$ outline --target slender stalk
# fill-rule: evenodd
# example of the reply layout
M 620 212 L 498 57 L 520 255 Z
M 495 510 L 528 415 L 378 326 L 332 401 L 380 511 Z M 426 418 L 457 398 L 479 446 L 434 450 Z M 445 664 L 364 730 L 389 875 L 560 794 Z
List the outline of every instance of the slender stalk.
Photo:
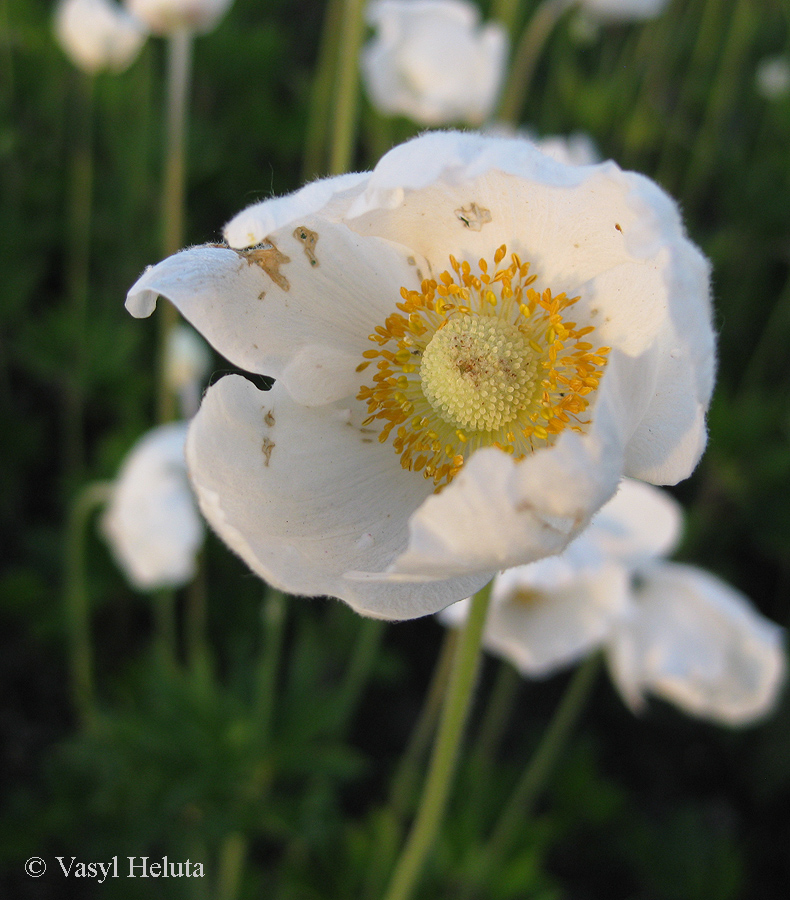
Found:
M 184 226 L 187 114 L 187 107 L 191 70 L 192 33 L 184 28 L 173 33 L 169 39 L 168 49 L 166 135 L 165 167 L 163 191 L 162 222 L 163 255 L 169 256 L 181 249 L 184 242 Z M 177 399 L 168 388 L 164 376 L 168 335 L 178 320 L 178 313 L 171 304 L 162 303 L 159 310 L 159 376 L 157 380 L 157 414 L 159 423 L 175 419 Z
M 522 682 L 520 675 L 509 663 L 502 662 L 499 666 L 496 680 L 486 705 L 485 714 L 475 742 L 469 753 L 470 781 L 473 790 L 484 791 L 487 783 L 486 770 L 490 768 L 503 733 L 510 719 L 515 699 Z
M 484 887 L 485 878 L 501 864 L 515 837 L 523 827 L 523 822 L 532 813 L 535 803 L 546 784 L 576 724 L 591 690 L 601 662 L 599 654 L 593 654 L 577 669 L 560 703 L 529 764 L 517 784 L 487 843 L 476 858 L 476 865 L 466 892 L 462 895 L 465 899 L 476 893 L 476 889 Z
M 334 105 L 334 115 L 331 139 L 329 168 L 330 174 L 341 174 L 348 171 L 352 161 L 357 114 L 359 74 L 359 54 L 364 31 L 364 19 L 363 14 L 364 0 L 345 0 L 340 39 L 341 50 L 337 80 L 337 89 Z
M 424 704 L 391 784 L 389 805 L 395 817 L 401 819 L 407 812 L 421 768 L 422 761 L 435 730 L 441 706 L 442 699 L 446 693 L 458 641 L 458 630 L 448 628 L 438 658 Z
M 85 461 L 84 436 L 84 402 L 88 348 L 86 329 L 87 325 L 91 231 L 91 214 L 93 198 L 94 167 L 93 154 L 93 133 L 95 86 L 96 79 L 91 76 L 81 76 L 78 83 L 75 147 L 70 174 L 70 204 L 67 241 L 68 246 L 66 276 L 68 302 L 74 329 L 73 350 L 73 364 L 64 377 L 65 400 L 64 457 L 65 472 L 69 482 L 78 482 L 82 474 Z
M 516 35 L 516 30 L 518 23 L 520 10 L 522 5 L 521 0 L 494 0 L 491 13 L 491 18 L 499 22 L 505 26 L 513 39 Z
M 341 728 L 345 730 L 355 711 L 363 691 L 369 679 L 385 631 L 386 621 L 364 618 L 361 622 L 354 651 L 341 688 L 338 704 L 340 711 Z
M 504 90 L 497 117 L 501 121 L 516 125 L 523 109 L 537 61 L 551 33 L 564 12 L 574 4 L 574 0 L 543 0 L 528 22 L 517 45 L 513 58 L 509 79 Z
M 264 638 L 258 672 L 254 712 L 257 732 L 264 742 L 268 742 L 280 665 L 286 611 L 287 607 L 285 597 L 282 592 L 269 588 L 264 599 L 262 611 Z
M 490 583 L 472 598 L 467 620 L 463 629 L 454 659 L 452 671 L 430 762 L 421 804 L 401 856 L 396 866 L 385 900 L 408 900 L 416 886 L 444 815 L 450 789 L 457 762 L 460 742 L 471 704 L 478 666 L 482 636 L 490 599 L 491 587 Z
M 247 851 L 248 842 L 243 833 L 233 832 L 226 837 L 221 846 L 218 864 L 219 864 L 215 900 L 236 900 L 239 894 Z
M 204 554 L 201 553 L 197 561 L 195 577 L 186 589 L 184 616 L 184 636 L 187 661 L 194 671 L 204 670 L 209 663 L 209 649 L 206 637 L 207 631 L 207 583 Z
M 344 0 L 329 0 L 326 10 L 313 85 L 305 143 L 305 152 L 303 164 L 303 180 L 308 180 L 324 173 L 327 162 L 326 146 L 332 89 L 337 71 L 339 52 L 339 40 Z
M 458 641 L 458 633 L 456 629 L 447 628 L 423 706 L 391 782 L 387 807 L 383 810 L 376 829 L 375 848 L 368 867 L 362 897 L 369 900 L 379 896 L 383 888 L 386 875 L 394 861 L 404 828 L 404 821 L 411 807 L 418 779 L 423 769 L 423 760 L 435 731 L 443 697 L 446 693 Z
M 65 611 L 69 640 L 71 684 L 73 704 L 82 724 L 87 726 L 93 721 L 95 713 L 95 693 L 89 606 L 86 582 L 85 539 L 87 523 L 91 514 L 108 500 L 112 489 L 111 482 L 96 482 L 86 486 L 76 498 L 72 505 L 67 519 L 64 545 L 65 555 L 64 565 Z
M 170 588 L 164 588 L 154 591 L 152 597 L 156 649 L 164 663 L 169 666 L 175 666 L 178 656 L 176 597 L 175 591 Z

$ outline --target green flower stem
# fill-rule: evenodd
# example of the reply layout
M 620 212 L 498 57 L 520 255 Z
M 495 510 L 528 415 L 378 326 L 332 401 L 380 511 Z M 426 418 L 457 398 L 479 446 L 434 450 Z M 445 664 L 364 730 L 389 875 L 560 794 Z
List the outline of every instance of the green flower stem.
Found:
M 469 754 L 470 776 L 471 789 L 479 792 L 485 790 L 487 782 L 486 773 L 494 758 L 503 733 L 510 720 L 515 700 L 523 680 L 517 671 L 507 663 L 503 662 L 499 666 L 496 680 L 486 705 L 485 712 L 476 740 Z
M 687 162 L 681 196 L 687 199 L 695 197 L 715 167 L 724 140 L 722 130 L 727 111 L 735 108 L 735 101 L 742 82 L 746 57 L 751 51 L 757 26 L 757 16 L 751 0 L 738 0 L 730 17 L 729 27 L 717 54 L 719 65 L 711 80 L 711 86 L 703 120 L 697 132 L 695 142 L 691 152 L 686 158 Z
M 236 900 L 239 894 L 248 846 L 248 842 L 245 836 L 239 832 L 233 832 L 226 837 L 221 846 L 218 864 L 218 871 L 215 896 L 215 900 Z
M 386 625 L 385 621 L 369 618 L 362 618 L 353 654 L 340 690 L 338 705 L 340 712 L 341 729 L 345 731 L 354 714 L 363 691 L 368 681 L 380 647 Z
M 543 0 L 528 22 L 516 47 L 508 81 L 504 90 L 497 117 L 501 121 L 514 125 L 518 123 L 530 87 L 532 76 L 540 54 L 555 26 L 565 11 L 574 5 L 575 0 Z
M 332 91 L 337 69 L 339 52 L 339 40 L 344 0 L 329 0 L 327 5 L 313 83 L 305 145 L 305 152 L 303 164 L 303 180 L 307 181 L 326 172 L 327 156 L 326 144 Z
M 457 629 L 447 628 L 423 706 L 391 782 L 388 805 L 382 812 L 376 828 L 375 850 L 370 860 L 362 896 L 366 900 L 377 898 L 383 889 L 387 875 L 394 862 L 403 833 L 405 820 L 412 806 L 419 777 L 424 767 L 423 761 L 435 731 L 442 700 L 446 692 L 458 640 Z
M 76 122 L 75 147 L 70 176 L 70 206 L 66 278 L 68 299 L 74 331 L 73 365 L 64 375 L 65 402 L 64 455 L 65 472 L 69 482 L 78 482 L 82 475 L 85 461 L 84 434 L 84 401 L 88 351 L 87 324 L 90 254 L 91 213 L 93 198 L 94 167 L 93 154 L 93 127 L 96 86 L 94 77 L 84 76 L 79 79 Z
M 157 651 L 165 664 L 169 666 L 175 666 L 178 656 L 176 597 L 175 591 L 169 587 L 154 591 L 152 595 L 155 635 L 154 639 Z
M 162 223 L 163 255 L 169 256 L 181 249 L 184 242 L 184 225 L 187 113 L 187 107 L 191 70 L 192 32 L 181 28 L 169 37 L 168 50 L 166 136 L 165 166 L 163 192 Z M 178 313 L 170 303 L 161 303 L 159 310 L 159 370 L 157 382 L 157 415 L 159 423 L 170 421 L 177 417 L 177 399 L 166 385 L 164 376 L 168 338 L 178 319 Z
M 520 9 L 522 5 L 521 0 L 494 0 L 491 12 L 491 19 L 499 22 L 505 26 L 510 34 L 511 38 L 515 38 L 519 17 Z
M 412 801 L 417 780 L 422 769 L 422 761 L 435 730 L 443 697 L 446 693 L 458 641 L 458 633 L 456 629 L 448 628 L 446 632 L 425 701 L 404 753 L 392 781 L 390 792 L 389 806 L 395 818 L 399 820 L 405 817 Z
M 186 589 L 184 616 L 184 636 L 187 661 L 194 671 L 201 670 L 206 670 L 209 662 L 209 648 L 206 636 L 207 630 L 207 582 L 204 553 L 200 553 L 197 560 L 195 576 Z
M 515 837 L 523 827 L 523 821 L 531 815 L 535 803 L 546 784 L 576 724 L 591 690 L 601 662 L 599 654 L 592 654 L 576 671 L 560 703 L 530 762 L 524 771 L 508 803 L 495 826 L 491 836 L 477 858 L 471 881 L 463 897 L 473 896 L 477 888 L 482 888 L 488 875 L 501 864 Z
M 442 820 L 457 762 L 460 742 L 471 704 L 478 666 L 482 636 L 491 595 L 491 583 L 474 595 L 453 662 L 452 670 L 420 806 L 402 854 L 396 866 L 385 900 L 408 900 L 416 886 Z
M 333 175 L 347 172 L 352 161 L 357 117 L 359 74 L 359 56 L 364 30 L 364 19 L 363 14 L 364 0 L 345 0 L 341 27 L 339 68 L 337 76 L 337 91 L 333 108 L 334 112 L 330 151 L 329 172 Z
M 258 672 L 254 712 L 257 733 L 267 742 L 271 726 L 276 690 L 281 658 L 287 602 L 284 593 L 269 587 L 262 607 L 263 631 L 264 635 Z
M 90 515 L 108 501 L 112 488 L 112 482 L 96 482 L 86 486 L 74 501 L 68 515 L 64 545 L 65 555 L 64 577 L 65 595 L 65 611 L 69 640 L 71 687 L 74 707 L 83 725 L 89 725 L 95 717 L 95 694 L 89 607 L 86 582 L 85 538 L 87 525 Z

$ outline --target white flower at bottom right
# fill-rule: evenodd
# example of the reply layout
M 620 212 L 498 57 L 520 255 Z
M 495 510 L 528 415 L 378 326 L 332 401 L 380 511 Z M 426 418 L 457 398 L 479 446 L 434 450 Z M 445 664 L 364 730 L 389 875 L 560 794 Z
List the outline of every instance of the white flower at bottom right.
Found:
M 710 573 L 694 566 L 661 561 L 638 573 L 632 588 L 632 600 L 627 615 L 616 624 L 605 651 L 612 679 L 630 707 L 637 711 L 644 705 L 645 691 L 672 703 L 689 714 L 731 725 L 747 724 L 769 713 L 775 706 L 786 672 L 783 629 L 757 612 L 746 596 Z
M 524 676 L 541 678 L 596 651 L 603 651 L 613 681 L 628 706 L 636 713 L 644 707 L 647 693 L 671 702 L 688 714 L 730 725 L 746 725 L 774 709 L 787 672 L 783 629 L 760 614 L 742 593 L 700 568 L 663 559 L 676 547 L 681 525 L 681 509 L 669 494 L 645 483 L 624 478 L 617 494 L 593 519 L 591 525 L 559 555 L 504 571 L 495 579 L 483 643 L 489 651 L 512 662 Z M 438 614 L 445 625 L 458 626 L 465 618 L 469 601 L 461 601 Z

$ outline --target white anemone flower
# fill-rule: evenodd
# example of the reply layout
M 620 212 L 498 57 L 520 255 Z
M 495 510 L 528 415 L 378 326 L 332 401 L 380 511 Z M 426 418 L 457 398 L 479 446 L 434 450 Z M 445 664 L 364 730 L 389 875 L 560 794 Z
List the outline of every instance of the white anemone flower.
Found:
M 613 680 L 627 704 L 636 713 L 644 708 L 646 692 L 671 702 L 687 713 L 729 725 L 747 724 L 769 712 L 776 703 L 786 668 L 782 629 L 757 613 L 746 597 L 711 574 L 693 566 L 667 562 L 662 558 L 674 549 L 680 532 L 680 508 L 668 494 L 641 482 L 625 479 L 616 495 L 594 517 L 589 527 L 561 555 L 505 571 L 495 579 L 483 643 L 491 652 L 512 662 L 524 676 L 542 677 L 603 648 Z M 441 611 L 440 620 L 457 628 L 467 618 L 468 599 Z
M 101 530 L 110 547 L 117 562 L 133 586 L 144 591 L 185 585 L 195 576 L 196 557 L 203 543 L 205 531 L 187 476 L 184 451 L 188 422 L 176 422 L 157 427 L 146 433 L 135 445 L 125 459 L 113 487 L 110 500 L 101 522 Z
M 137 57 L 147 37 L 147 32 L 141 23 L 120 6 L 110 0 L 61 0 L 56 9 L 54 21 L 55 34 L 63 50 L 74 64 L 88 74 L 92 75 L 105 71 L 119 73 L 127 69 Z
M 688 477 L 706 445 L 705 414 L 713 385 L 714 355 L 707 262 L 686 236 L 675 205 L 655 184 L 612 163 L 572 168 L 545 157 L 529 142 L 449 132 L 425 134 L 387 153 L 372 172 L 316 181 L 293 195 L 261 202 L 239 214 L 224 230 L 228 246 L 207 245 L 180 252 L 145 272 L 128 294 L 127 307 L 136 317 L 151 315 L 159 295 L 169 298 L 217 350 L 242 369 L 277 379 L 269 392 L 240 376 L 226 376 L 210 387 L 189 432 L 186 458 L 202 511 L 221 537 L 262 577 L 290 594 L 337 596 L 367 615 L 398 620 L 431 613 L 482 588 L 499 570 L 560 552 L 614 492 L 623 474 L 667 484 Z
M 434 126 L 459 122 L 479 125 L 491 115 L 504 79 L 508 50 L 507 31 L 498 23 L 480 24 L 479 8 L 466 0 L 377 0 L 367 6 L 367 19 L 377 32 L 362 51 L 361 64 L 364 81 L 372 103 L 385 115 L 404 115 L 421 124 Z
M 161 36 L 169 35 L 177 31 L 182 30 L 204 33 L 212 30 L 231 5 L 232 0 L 125 0 L 126 5 L 132 13 L 147 25 L 154 34 Z

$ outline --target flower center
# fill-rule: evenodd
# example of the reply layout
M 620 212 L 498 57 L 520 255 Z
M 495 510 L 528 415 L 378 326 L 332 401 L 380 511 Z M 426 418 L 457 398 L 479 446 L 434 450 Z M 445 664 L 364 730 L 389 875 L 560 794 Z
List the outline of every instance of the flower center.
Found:
M 381 443 L 390 439 L 406 470 L 421 471 L 439 487 L 453 479 L 473 450 L 492 445 L 520 459 L 541 446 L 550 445 L 566 427 L 582 432 L 589 421 L 580 419 L 600 381 L 609 347 L 597 348 L 581 339 L 595 330 L 590 326 L 579 328 L 562 314 L 580 298 L 534 291 L 528 265 L 512 253 L 510 265 L 488 274 L 488 262 L 479 260 L 479 273 L 473 273 L 470 264 L 450 257 L 451 268 L 435 279 L 423 280 L 420 292 L 401 288 L 402 303 L 396 304 L 403 314 L 392 313 L 370 338 L 379 348 L 365 351 L 357 371 L 362 371 L 378 358 L 373 384 L 363 386 L 356 398 L 367 402 L 369 414 L 363 425 L 382 420 Z M 507 253 L 504 244 L 494 253 L 494 265 L 498 267 Z
M 531 401 L 537 378 L 535 355 L 516 326 L 494 316 L 478 317 L 468 314 L 461 314 L 453 317 L 433 335 L 422 356 L 420 375 L 424 396 L 444 422 L 458 429 L 492 431 L 516 419 L 519 409 Z

